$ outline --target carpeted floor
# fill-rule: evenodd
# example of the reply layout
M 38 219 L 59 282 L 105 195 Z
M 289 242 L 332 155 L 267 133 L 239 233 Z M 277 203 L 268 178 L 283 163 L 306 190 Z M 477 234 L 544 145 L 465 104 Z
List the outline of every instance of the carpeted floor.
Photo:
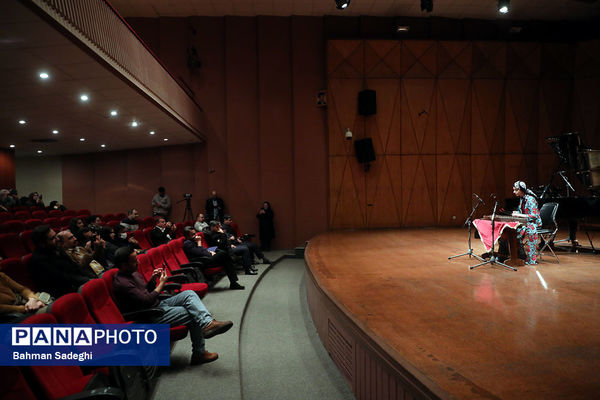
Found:
M 259 265 L 260 274 L 256 276 L 239 275 L 241 284 L 246 285 L 246 291 L 226 291 L 229 281 L 224 277 L 203 300 L 214 317 L 220 320 L 232 320 L 235 326 L 227 333 L 207 340 L 206 350 L 219 353 L 219 360 L 210 364 L 190 367 L 191 341 L 187 338 L 176 343 L 171 356 L 171 366 L 164 369 L 154 392 L 153 399 L 213 399 L 217 400 L 234 399 L 256 400 L 283 399 L 355 399 L 349 386 L 323 348 L 309 315 L 305 296 L 303 259 L 281 258 L 292 252 L 276 251 L 267 254 L 268 258 L 280 260 L 270 268 L 266 265 Z

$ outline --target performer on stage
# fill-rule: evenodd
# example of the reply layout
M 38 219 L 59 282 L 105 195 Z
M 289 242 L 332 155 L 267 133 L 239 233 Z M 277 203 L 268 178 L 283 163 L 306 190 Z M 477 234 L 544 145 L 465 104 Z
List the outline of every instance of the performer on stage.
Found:
M 517 237 L 522 243 L 525 254 L 525 261 L 527 265 L 533 265 L 537 264 L 537 252 L 538 236 L 537 229 L 541 227 L 542 223 L 536 198 L 534 196 L 532 191 L 527 189 L 525 182 L 521 181 L 516 181 L 513 186 L 513 193 L 521 199 L 517 210 L 512 215 L 527 218 L 527 224 L 517 227 Z

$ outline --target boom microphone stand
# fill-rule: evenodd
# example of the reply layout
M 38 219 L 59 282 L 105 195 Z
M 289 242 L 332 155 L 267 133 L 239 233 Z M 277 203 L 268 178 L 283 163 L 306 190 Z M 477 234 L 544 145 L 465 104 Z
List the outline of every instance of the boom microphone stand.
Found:
M 481 263 L 470 267 L 470 270 L 488 264 L 492 265 L 497 264 L 501 266 L 512 270 L 517 272 L 517 269 L 503 263 L 499 261 L 497 256 L 495 255 L 494 251 L 495 239 L 494 241 L 495 226 L 496 208 L 497 210 L 498 201 L 496 200 L 494 205 L 493 212 L 491 217 L 492 239 L 491 255 L 489 260 L 485 261 Z
M 464 253 L 459 254 L 448 257 L 449 260 L 455 258 L 467 255 L 470 257 L 468 258 L 474 257 L 483 263 L 484 259 L 474 253 L 471 244 L 472 218 L 476 210 L 481 203 L 485 204 L 481 198 L 475 194 L 474 195 L 478 201 L 473 207 L 471 212 L 463 225 L 468 227 L 468 250 Z

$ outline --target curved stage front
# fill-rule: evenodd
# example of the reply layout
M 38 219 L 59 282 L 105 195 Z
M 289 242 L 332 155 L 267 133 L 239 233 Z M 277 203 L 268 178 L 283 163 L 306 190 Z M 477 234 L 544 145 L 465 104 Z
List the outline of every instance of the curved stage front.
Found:
M 560 264 L 550 255 L 546 255 L 537 267 L 521 266 L 516 273 L 495 265 L 469 270 L 477 261 L 466 256 L 448 260 L 448 256 L 464 252 L 467 248 L 466 231 L 457 229 L 407 229 L 394 230 L 329 232 L 311 239 L 305 253 L 307 269 L 307 294 L 310 310 L 321 340 L 332 358 L 349 382 L 358 399 L 416 399 L 420 398 L 469 399 L 598 399 L 600 387 L 600 257 L 592 254 L 559 254 Z M 472 239 L 476 255 L 483 253 L 483 246 L 479 240 Z

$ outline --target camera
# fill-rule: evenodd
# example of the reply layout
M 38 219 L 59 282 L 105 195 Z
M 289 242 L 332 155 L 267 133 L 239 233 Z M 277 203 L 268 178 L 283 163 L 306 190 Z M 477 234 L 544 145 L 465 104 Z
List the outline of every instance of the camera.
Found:
M 192 194 L 190 193 L 184 193 L 183 196 L 184 199 L 188 200 L 192 198 Z

